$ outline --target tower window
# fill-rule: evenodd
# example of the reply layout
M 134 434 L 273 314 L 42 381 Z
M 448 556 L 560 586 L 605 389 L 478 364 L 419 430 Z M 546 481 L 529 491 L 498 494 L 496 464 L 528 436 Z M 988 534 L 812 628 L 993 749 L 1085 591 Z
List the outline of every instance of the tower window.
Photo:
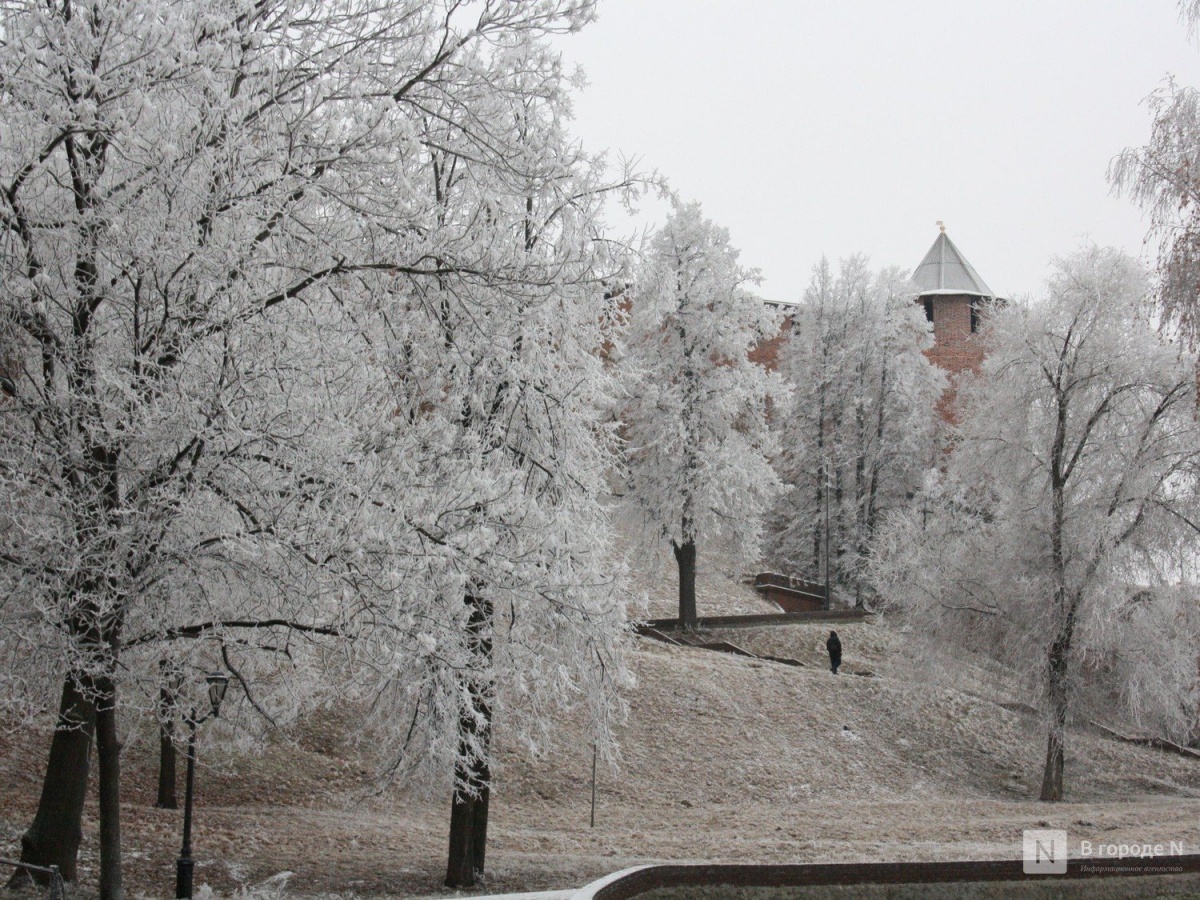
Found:
M 933 303 L 932 298 L 924 298 L 924 310 L 927 321 L 934 322 Z
M 972 334 L 977 333 L 979 322 L 979 310 L 976 302 L 972 301 L 970 304 L 970 331 Z

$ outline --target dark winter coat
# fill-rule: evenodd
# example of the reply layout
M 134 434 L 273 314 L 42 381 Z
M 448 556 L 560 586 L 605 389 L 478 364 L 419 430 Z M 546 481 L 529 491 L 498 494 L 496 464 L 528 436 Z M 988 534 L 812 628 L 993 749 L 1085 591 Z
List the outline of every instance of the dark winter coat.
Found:
M 829 654 L 832 673 L 836 674 L 840 665 L 842 656 L 842 650 L 841 643 L 836 631 L 831 631 L 829 637 L 826 642 L 826 647 Z

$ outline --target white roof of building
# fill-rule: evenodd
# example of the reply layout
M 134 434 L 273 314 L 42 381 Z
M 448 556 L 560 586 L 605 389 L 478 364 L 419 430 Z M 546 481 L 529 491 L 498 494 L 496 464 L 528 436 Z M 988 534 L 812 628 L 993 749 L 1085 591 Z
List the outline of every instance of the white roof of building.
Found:
M 946 234 L 943 226 L 939 223 L 941 230 L 938 237 L 911 277 L 917 286 L 921 296 L 932 295 L 972 295 L 990 298 L 997 296 L 986 284 Z

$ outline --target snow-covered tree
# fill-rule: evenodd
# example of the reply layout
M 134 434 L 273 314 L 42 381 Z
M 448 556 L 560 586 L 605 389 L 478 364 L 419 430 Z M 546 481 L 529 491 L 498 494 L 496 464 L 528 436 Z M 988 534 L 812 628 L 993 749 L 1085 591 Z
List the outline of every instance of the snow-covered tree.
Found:
M 6 709 L 36 708 L 56 678 L 63 690 L 39 813 L 23 841 L 23 861 L 57 865 L 72 878 L 93 728 L 100 753 L 102 896 L 120 897 L 117 699 L 157 708 L 163 660 L 187 675 L 181 703 L 206 669 L 225 668 L 242 688 L 221 713 L 278 718 L 323 695 L 371 698 L 394 714 L 371 722 L 398 773 L 440 776 L 476 796 L 485 782 L 491 715 L 543 744 L 556 705 L 587 701 L 603 747 L 623 670 L 618 652 L 622 615 L 604 559 L 607 536 L 598 497 L 613 446 L 595 411 L 608 387 L 594 351 L 606 339 L 603 282 L 617 264 L 599 252 L 599 173 L 564 137 L 562 72 L 541 36 L 585 24 L 592 5 L 568 0 L 384 3 L 361 0 L 152 0 L 2 4 L 0 9 L 0 353 L 7 378 L 0 410 L 0 680 Z
M 1161 727 L 1175 727 L 1196 716 L 1196 616 L 1186 591 L 1146 590 L 1174 575 L 1178 558 L 1194 558 L 1197 547 L 1197 485 L 1200 433 L 1194 414 L 1194 380 L 1178 349 L 1161 339 L 1146 315 L 1147 280 L 1136 264 L 1116 251 L 1091 248 L 1058 264 L 1044 300 L 1028 308 L 1015 304 L 997 313 L 982 375 L 967 389 L 948 467 L 932 484 L 920 507 L 891 518 L 879 537 L 872 573 L 880 593 L 936 644 L 969 647 L 1009 662 L 1041 696 L 1047 725 L 1047 748 L 1041 799 L 1062 800 L 1065 729 L 1105 671 L 1121 671 L 1125 698 L 1142 716 L 1152 711 L 1144 700 L 1153 682 L 1164 696 L 1156 714 Z
M 1150 236 L 1159 242 L 1157 299 L 1167 321 L 1179 326 L 1193 346 L 1200 340 L 1200 162 L 1200 91 L 1195 87 L 1180 84 L 1170 76 L 1147 100 L 1153 119 L 1149 141 L 1143 147 L 1126 149 L 1113 160 L 1109 170 L 1109 180 L 1117 190 L 1131 198 L 1149 214 L 1151 225 Z M 1180 0 L 1181 15 L 1193 33 L 1200 22 L 1200 1 Z
M 803 302 L 792 311 L 792 334 L 780 351 L 781 372 L 796 386 L 793 413 L 776 421 L 782 439 L 778 469 L 788 489 L 772 513 L 768 555 L 775 566 L 821 580 L 828 560 L 831 586 L 841 587 L 862 607 L 868 586 L 863 573 L 879 518 L 901 505 L 921 484 L 934 455 L 935 405 L 946 384 L 943 374 L 923 353 L 932 345 L 931 327 L 914 301 L 914 291 L 906 276 L 894 268 L 872 273 L 864 256 L 853 256 L 842 262 L 836 275 L 826 259 L 817 264 Z
M 631 397 L 623 416 L 628 441 L 629 505 L 653 547 L 669 542 L 679 568 L 680 624 L 694 628 L 697 618 L 695 585 L 697 545 L 724 537 L 733 538 L 745 559 L 757 557 L 764 514 L 779 493 L 779 480 L 770 466 L 776 443 L 768 425 L 768 414 L 786 414 L 791 391 L 780 378 L 747 357 L 760 340 L 778 333 L 778 314 L 745 288 L 754 275 L 740 266 L 726 230 L 703 218 L 699 204 L 679 205 L 653 241 L 635 282 L 627 364 Z
M 599 232 L 602 197 L 629 182 L 612 182 L 566 138 L 564 84 L 554 77 L 556 57 L 538 45 L 493 61 L 492 83 L 513 88 L 480 96 L 463 109 L 440 109 L 419 183 L 453 239 L 472 254 L 472 266 L 443 266 L 436 279 L 414 284 L 404 281 L 385 300 L 400 408 L 395 439 L 418 473 L 407 505 L 418 511 L 409 520 L 420 536 L 419 565 L 410 573 L 401 623 L 421 623 L 421 651 L 402 668 L 389 667 L 372 687 L 375 708 L 389 711 L 384 721 L 416 724 L 389 744 L 391 774 L 442 786 L 454 775 L 447 885 L 470 886 L 484 866 L 493 722 L 499 722 L 540 753 L 552 747 L 551 707 L 579 703 L 589 706 L 598 742 L 605 749 L 623 673 L 616 640 L 623 634 L 624 609 L 611 560 L 608 517 L 599 503 L 615 460 L 615 426 L 600 416 L 612 403 L 612 374 L 597 351 L 611 339 L 616 309 L 604 286 L 621 264 Z M 471 122 L 487 122 L 492 140 L 507 148 L 506 167 L 480 168 L 477 148 L 461 139 Z M 381 630 L 375 650 L 393 657 L 391 633 Z

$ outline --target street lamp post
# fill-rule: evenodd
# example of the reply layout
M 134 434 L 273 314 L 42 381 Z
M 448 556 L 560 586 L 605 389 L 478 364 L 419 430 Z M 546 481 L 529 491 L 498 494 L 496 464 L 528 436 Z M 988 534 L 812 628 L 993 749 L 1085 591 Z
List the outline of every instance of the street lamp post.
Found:
M 228 686 L 228 676 L 222 673 L 214 673 L 206 676 L 211 709 L 204 717 L 197 718 L 194 706 L 187 720 L 190 730 L 188 746 L 183 835 L 183 840 L 180 855 L 177 861 L 176 899 L 192 898 L 194 862 L 191 846 L 191 830 L 197 725 L 219 715 L 219 709 Z

